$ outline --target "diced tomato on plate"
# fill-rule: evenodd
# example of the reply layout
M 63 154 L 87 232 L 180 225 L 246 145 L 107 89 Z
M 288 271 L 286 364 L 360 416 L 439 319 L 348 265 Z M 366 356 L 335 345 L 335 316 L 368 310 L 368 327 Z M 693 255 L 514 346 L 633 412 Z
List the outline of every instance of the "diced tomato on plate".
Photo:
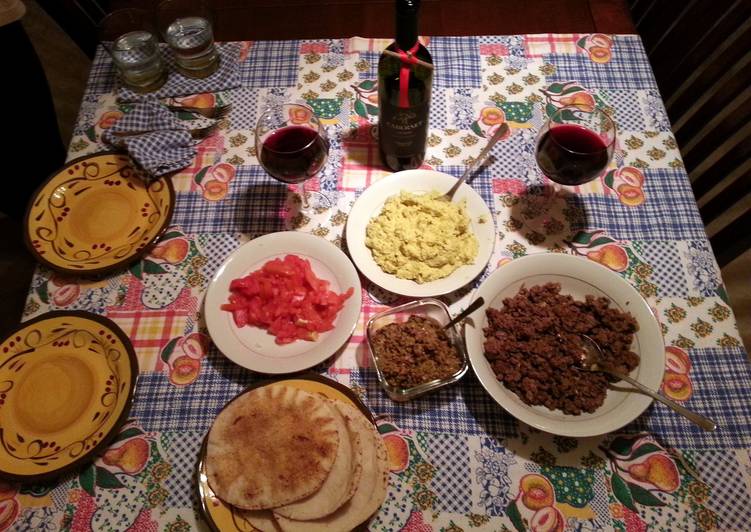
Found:
M 274 336 L 277 344 L 287 344 L 299 339 L 312 341 L 317 339 L 318 335 L 334 328 L 335 319 L 347 299 L 354 294 L 352 286 L 340 295 L 329 289 L 329 282 L 318 278 L 313 271 L 308 260 L 292 255 L 288 255 L 281 259 L 277 258 L 267 262 L 259 269 L 246 276 L 231 281 L 229 301 L 221 306 L 221 309 L 232 313 L 236 327 L 253 326 L 265 329 Z

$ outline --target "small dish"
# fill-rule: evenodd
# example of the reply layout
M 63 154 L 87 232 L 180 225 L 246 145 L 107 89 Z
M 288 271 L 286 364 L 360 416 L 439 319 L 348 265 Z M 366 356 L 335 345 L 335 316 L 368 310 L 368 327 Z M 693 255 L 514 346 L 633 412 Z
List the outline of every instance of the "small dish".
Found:
M 122 330 L 109 319 L 82 311 L 55 311 L 40 316 L 24 323 L 0 343 L 0 468 L 0 477 L 20 482 L 40 482 L 54 478 L 88 460 L 96 453 L 107 446 L 127 418 L 138 373 L 138 365 L 132 345 Z
M 410 279 L 401 279 L 392 274 L 384 272 L 373 258 L 371 250 L 365 245 L 367 227 L 371 220 L 380 214 L 387 200 L 401 191 L 406 191 L 418 194 L 434 191 L 447 192 L 456 182 L 456 178 L 448 174 L 426 169 L 416 169 L 394 173 L 378 181 L 366 189 L 357 199 L 350 212 L 345 229 L 347 247 L 352 260 L 360 271 L 372 282 L 389 291 L 411 297 L 434 297 L 452 292 L 466 285 L 483 272 L 492 254 L 496 236 L 494 219 L 488 206 L 480 195 L 471 187 L 465 183 L 461 185 L 452 198 L 455 203 L 466 201 L 466 212 L 470 220 L 470 226 L 478 241 L 479 248 L 474 263 L 461 266 L 447 277 L 420 284 Z
M 175 193 L 169 178 L 155 180 L 147 184 L 140 176 L 132 161 L 127 155 L 106 152 L 83 157 L 69 162 L 46 181 L 36 192 L 27 210 L 25 221 L 25 239 L 28 248 L 38 261 L 51 268 L 65 273 L 88 274 L 108 272 L 129 264 L 145 253 L 154 242 L 166 229 L 171 219 L 175 202 Z
M 225 503 L 215 495 L 208 482 L 205 463 L 206 455 L 206 442 L 207 434 L 200 449 L 196 471 L 196 488 L 201 510 L 211 530 L 216 531 L 237 532 L 256 530 L 243 516 L 243 511 Z M 373 415 L 356 394 L 348 387 L 338 382 L 314 373 L 303 373 L 287 378 L 277 378 L 260 381 L 251 385 L 235 397 L 231 401 L 254 389 L 271 384 L 279 383 L 313 393 L 322 395 L 329 399 L 342 402 L 358 408 L 370 422 L 376 425 Z
M 455 325 L 447 329 L 447 333 L 462 362 L 461 368 L 453 374 L 441 379 L 437 379 L 408 388 L 404 388 L 392 385 L 386 379 L 379 364 L 379 356 L 373 346 L 373 335 L 381 328 L 391 323 L 406 321 L 410 315 L 415 315 L 434 319 L 443 326 L 452 319 L 448 308 L 441 300 L 430 298 L 425 298 L 401 305 L 380 313 L 372 317 L 367 324 L 367 338 L 369 351 L 381 385 L 391 399 L 398 402 L 408 401 L 435 390 L 456 382 L 468 371 L 469 363 L 462 337 Z
M 204 310 L 209 334 L 219 350 L 228 358 L 239 365 L 253 371 L 270 374 L 290 373 L 307 369 L 324 361 L 344 345 L 352 334 L 359 319 L 361 308 L 361 287 L 357 271 L 345 254 L 331 242 L 312 234 L 292 231 L 284 231 L 264 235 L 247 242 L 230 254 L 214 275 L 209 285 L 204 302 Z M 321 334 L 316 341 L 299 340 L 285 345 L 276 344 L 274 336 L 263 329 L 251 326 L 237 327 L 231 313 L 220 309 L 221 305 L 228 301 L 232 279 L 243 277 L 261 268 L 267 261 L 293 254 L 309 261 L 316 276 L 330 282 L 329 288 L 339 294 L 351 287 L 354 293 L 345 302 L 334 323 L 334 329 Z
M 664 344 L 660 327 L 649 305 L 634 287 L 615 272 L 588 259 L 560 253 L 540 253 L 518 258 L 494 271 L 478 288 L 475 297 L 483 297 L 485 302 L 465 328 L 466 348 L 474 371 L 483 387 L 500 406 L 517 419 L 531 426 L 552 434 L 573 437 L 587 437 L 605 434 L 617 430 L 637 418 L 653 402 L 651 397 L 619 386 L 608 389 L 604 403 L 595 412 L 570 415 L 558 410 L 550 410 L 543 406 L 529 406 L 499 381 L 485 356 L 484 347 L 488 308 L 501 308 L 505 298 L 514 296 L 522 286 L 528 287 L 552 282 L 561 284 L 561 293 L 582 301 L 588 294 L 609 299 L 612 307 L 624 312 L 629 311 L 640 325 L 630 349 L 640 356 L 640 364 L 630 375 L 652 389 L 658 389 L 662 381 L 665 364 Z

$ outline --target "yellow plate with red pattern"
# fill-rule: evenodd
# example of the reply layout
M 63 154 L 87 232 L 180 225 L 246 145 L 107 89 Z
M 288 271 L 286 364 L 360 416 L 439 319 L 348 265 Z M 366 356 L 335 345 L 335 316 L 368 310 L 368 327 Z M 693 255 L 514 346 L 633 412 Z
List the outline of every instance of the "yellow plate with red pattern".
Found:
M 108 152 L 96 154 L 73 160 L 51 177 L 38 189 L 26 213 L 26 244 L 38 261 L 54 269 L 69 273 L 98 273 L 122 267 L 142 255 L 167 227 L 171 218 L 175 201 L 175 193 L 169 178 L 157 179 L 148 184 L 142 178 L 131 159 L 126 155 Z
M 109 319 L 81 311 L 58 311 L 45 314 L 24 323 L 0 344 L 0 476 L 16 481 L 39 481 L 54 477 L 78 465 L 106 446 L 125 420 L 130 409 L 138 367 L 133 347 L 123 331 Z
M 204 439 L 199 458 L 197 469 L 197 483 L 198 495 L 204 515 L 211 528 L 216 531 L 227 532 L 250 532 L 256 530 L 233 506 L 226 504 L 217 497 L 209 486 L 205 468 L 206 440 Z M 253 384 L 235 397 L 235 399 L 253 389 L 271 384 L 280 383 L 312 393 L 319 393 L 330 399 L 341 401 L 356 407 L 364 414 L 366 418 L 375 424 L 374 416 L 351 389 L 333 380 L 314 373 L 306 373 L 292 378 L 283 378 L 266 380 Z

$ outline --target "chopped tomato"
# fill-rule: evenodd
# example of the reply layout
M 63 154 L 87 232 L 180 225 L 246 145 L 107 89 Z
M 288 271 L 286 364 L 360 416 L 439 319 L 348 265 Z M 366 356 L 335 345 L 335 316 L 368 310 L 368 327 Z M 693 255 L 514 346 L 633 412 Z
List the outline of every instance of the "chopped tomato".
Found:
M 329 289 L 329 282 L 318 278 L 312 270 L 310 262 L 295 255 L 288 255 L 281 259 L 277 258 L 267 262 L 259 269 L 244 277 L 232 280 L 230 284 L 229 302 L 221 305 L 221 309 L 232 313 L 235 324 L 239 327 L 248 325 L 263 328 L 273 335 L 277 344 L 287 344 L 299 339 L 312 341 L 317 339 L 319 334 L 333 329 L 335 319 L 347 299 L 353 295 L 352 286 L 340 295 Z

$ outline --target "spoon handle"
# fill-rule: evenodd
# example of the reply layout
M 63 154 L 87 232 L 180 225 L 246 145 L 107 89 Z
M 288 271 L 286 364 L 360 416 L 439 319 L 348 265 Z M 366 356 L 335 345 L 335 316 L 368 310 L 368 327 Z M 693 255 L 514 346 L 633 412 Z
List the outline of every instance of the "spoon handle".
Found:
M 450 327 L 459 322 L 484 304 L 484 300 L 482 297 L 478 297 L 477 299 L 470 304 L 467 308 L 452 319 L 442 328 L 446 329 Z
M 468 166 L 463 174 L 445 195 L 450 200 L 461 185 L 474 171 L 480 164 L 484 162 L 491 149 L 506 132 L 509 128 L 508 124 L 504 122 L 496 131 L 476 159 L 473 160 Z
M 671 400 L 660 394 L 650 389 L 627 375 L 610 370 L 608 372 L 617 377 L 623 380 L 671 408 L 697 425 L 704 430 L 709 432 L 714 431 L 717 427 L 715 422 L 699 414 L 688 409 L 676 402 Z

